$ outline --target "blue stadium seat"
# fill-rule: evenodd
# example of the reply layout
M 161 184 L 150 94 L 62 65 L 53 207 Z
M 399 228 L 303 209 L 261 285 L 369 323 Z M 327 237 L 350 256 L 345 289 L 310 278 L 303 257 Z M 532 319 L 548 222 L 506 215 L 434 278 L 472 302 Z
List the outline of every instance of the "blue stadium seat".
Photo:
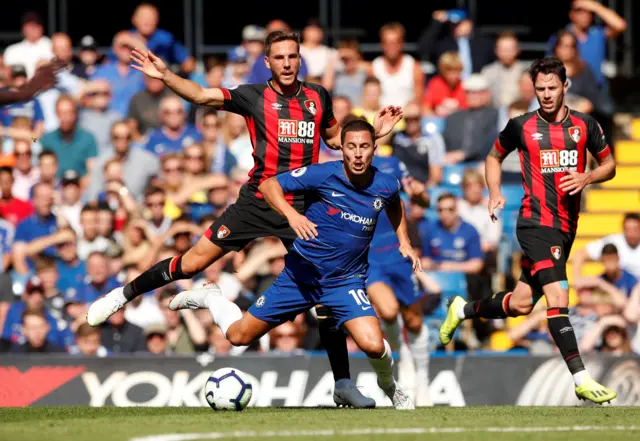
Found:
M 443 172 L 442 185 L 451 186 L 461 186 L 464 172 L 467 167 L 465 164 L 457 164 L 453 165 L 448 165 L 443 167 Z
M 426 116 L 421 119 L 422 134 L 426 136 L 433 133 L 443 133 L 446 123 L 445 118 L 434 116 Z
M 519 210 L 521 203 L 522 198 L 524 195 L 524 190 L 522 185 L 512 184 L 502 185 L 502 193 L 506 200 L 505 210 Z

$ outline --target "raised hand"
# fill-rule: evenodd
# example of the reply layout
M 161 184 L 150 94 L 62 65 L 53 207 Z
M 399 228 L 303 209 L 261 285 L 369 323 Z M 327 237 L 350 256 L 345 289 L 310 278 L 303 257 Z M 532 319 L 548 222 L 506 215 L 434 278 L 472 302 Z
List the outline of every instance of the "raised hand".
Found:
M 376 138 L 380 138 L 390 133 L 394 126 L 402 119 L 403 111 L 401 107 L 397 106 L 387 106 L 378 111 L 374 118 L 373 125 L 376 134 Z
M 422 265 L 420 260 L 417 256 L 414 250 L 410 244 L 404 244 L 399 246 L 399 251 L 404 258 L 410 258 L 412 261 L 413 271 L 418 272 L 422 271 Z
M 132 62 L 131 67 L 141 72 L 150 77 L 158 79 L 162 79 L 168 70 L 167 66 L 162 59 L 156 56 L 149 50 L 144 55 L 139 49 L 133 49 L 130 57 Z

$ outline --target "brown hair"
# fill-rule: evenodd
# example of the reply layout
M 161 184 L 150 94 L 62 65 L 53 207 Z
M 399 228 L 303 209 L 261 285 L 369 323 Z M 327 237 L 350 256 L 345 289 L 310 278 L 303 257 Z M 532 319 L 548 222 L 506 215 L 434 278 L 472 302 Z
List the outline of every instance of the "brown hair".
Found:
M 272 44 L 283 41 L 292 41 L 296 42 L 298 53 L 300 49 L 300 35 L 296 32 L 291 32 L 282 30 L 278 30 L 272 32 L 268 34 L 265 40 L 265 53 L 268 57 Z
M 534 60 L 529 72 L 531 80 L 535 84 L 536 79 L 539 74 L 547 75 L 550 74 L 554 74 L 558 76 L 562 84 L 566 83 L 567 76 L 565 67 L 562 61 L 555 57 L 544 57 L 546 58 Z
M 463 71 L 463 64 L 458 53 L 453 51 L 445 52 L 440 56 L 438 62 L 438 73 L 442 75 L 444 71 L 456 70 L 459 71 Z
M 575 56 L 573 60 L 568 63 L 572 65 L 573 69 L 574 67 L 573 76 L 583 71 L 586 67 L 586 63 L 580 56 L 578 48 L 578 43 L 577 39 L 574 34 L 567 30 L 561 30 L 556 33 L 556 40 L 554 44 L 553 50 L 553 54 L 557 56 L 557 49 L 560 44 L 563 38 L 568 37 L 572 39 L 574 43 Z
M 76 337 L 78 338 L 85 337 L 89 336 L 93 334 L 100 334 L 100 330 L 101 329 L 92 327 L 92 326 L 85 322 L 79 326 L 76 332 Z
M 519 41 L 518 37 L 517 37 L 516 33 L 510 30 L 508 30 L 500 33 L 496 38 L 496 42 L 502 39 L 513 39 L 517 41 Z
M 405 27 L 400 23 L 398 22 L 392 22 L 384 25 L 380 28 L 379 35 L 380 39 L 382 39 L 383 34 L 386 32 L 398 32 L 403 40 L 404 40 L 406 33 Z
M 360 46 L 358 41 L 354 39 L 350 39 L 346 40 L 342 40 L 338 43 L 337 48 L 338 49 L 351 49 L 360 52 Z

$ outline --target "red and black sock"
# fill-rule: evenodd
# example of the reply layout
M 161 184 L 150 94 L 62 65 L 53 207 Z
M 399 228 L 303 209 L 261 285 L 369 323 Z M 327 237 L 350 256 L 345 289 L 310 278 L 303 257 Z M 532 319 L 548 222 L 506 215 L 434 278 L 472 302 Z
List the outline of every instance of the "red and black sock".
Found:
M 123 292 L 125 297 L 129 301 L 141 294 L 143 294 L 166 285 L 174 281 L 193 277 L 194 274 L 186 274 L 182 272 L 181 264 L 182 256 L 177 256 L 163 260 L 143 273 L 131 282 L 126 285 Z
M 510 292 L 502 291 L 482 300 L 470 302 L 464 306 L 464 312 L 465 318 L 485 318 L 489 319 L 498 318 L 506 318 L 507 316 L 509 298 L 511 297 L 512 293 Z
M 551 334 L 565 361 L 571 373 L 574 374 L 585 369 L 578 348 L 578 346 L 574 331 L 569 319 L 568 312 L 568 308 L 556 308 L 547 308 L 548 326 Z

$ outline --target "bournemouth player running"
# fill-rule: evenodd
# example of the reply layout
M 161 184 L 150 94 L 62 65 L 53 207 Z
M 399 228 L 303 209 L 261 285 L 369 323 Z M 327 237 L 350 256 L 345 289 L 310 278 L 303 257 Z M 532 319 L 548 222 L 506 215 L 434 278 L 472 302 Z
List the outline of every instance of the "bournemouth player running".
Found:
M 411 260 L 396 252 L 400 246 L 396 232 L 385 213 L 381 213 L 377 223 L 369 254 L 370 273 L 367 280 L 367 293 L 375 307 L 386 335 L 392 348 L 400 353 L 399 363 L 412 362 L 415 370 L 415 383 L 411 385 L 400 379 L 406 389 L 411 387 L 410 395 L 415 397 L 416 405 L 429 405 L 431 402 L 428 391 L 428 368 L 429 362 L 428 339 L 428 327 L 423 323 L 422 302 L 424 292 L 420 286 L 417 275 L 413 273 Z M 405 165 L 395 156 L 386 157 L 376 156 L 373 161 L 373 165 L 382 172 L 390 174 L 403 183 L 404 192 L 416 203 L 426 208 L 430 203 L 423 184 L 411 178 Z M 398 319 L 399 313 L 408 332 L 408 349 L 404 339 L 401 325 Z
M 287 220 L 269 207 L 258 187 L 266 179 L 281 173 L 318 162 L 321 136 L 330 148 L 340 149 L 340 127 L 333 115 L 331 100 L 326 90 L 320 86 L 301 82 L 297 78 L 301 60 L 299 37 L 295 33 L 276 31 L 267 36 L 265 47 L 265 63 L 271 69 L 272 79 L 261 85 L 242 85 L 234 89 L 204 88 L 171 72 L 163 61 L 150 52 L 143 54 L 135 49 L 132 53 L 133 67 L 154 78 L 160 79 L 177 94 L 195 104 L 214 107 L 243 115 L 247 123 L 253 146 L 254 165 L 236 203 L 231 205 L 188 253 L 158 263 L 126 286 L 116 289 L 90 306 L 87 318 L 92 327 L 99 325 L 131 299 L 176 280 L 190 278 L 197 274 L 228 252 L 241 250 L 254 239 L 267 236 L 279 236 L 288 250 L 297 235 L 289 226 Z M 320 323 L 321 340 L 328 353 L 336 382 L 334 397 L 335 403 L 360 407 L 372 407 L 375 403 L 361 394 L 350 380 L 345 333 L 333 331 L 332 323 L 326 320 Z M 396 107 L 388 107 L 379 111 L 374 123 L 377 137 L 387 135 L 402 116 L 402 110 Z M 299 212 L 304 211 L 305 201 L 302 192 L 288 192 L 285 199 Z
M 399 241 L 399 248 L 388 253 L 408 258 L 413 271 L 421 271 L 420 263 L 412 248 L 407 235 L 403 204 L 399 196 L 400 184 L 396 178 L 371 166 L 375 150 L 374 129 L 368 122 L 355 120 L 345 124 L 342 130 L 343 161 L 335 161 L 301 168 L 280 174 L 261 183 L 258 188 L 271 207 L 285 218 L 298 237 L 285 258 L 285 269 L 266 292 L 256 300 L 244 316 L 237 305 L 222 296 L 219 289 L 206 286 L 178 294 L 170 303 L 170 309 L 207 308 L 227 339 L 234 345 L 246 345 L 262 336 L 272 328 L 320 303 L 330 309 L 339 327 L 344 326 L 360 349 L 369 357 L 369 362 L 377 374 L 379 386 L 391 400 L 396 409 L 414 409 L 413 401 L 396 385 L 393 375 L 393 361 L 391 348 L 383 338 L 378 320 L 365 291 L 365 280 L 368 268 L 368 251 L 378 220 L 384 209 Z M 310 203 L 303 215 L 291 206 L 284 195 L 290 192 L 307 192 Z
M 564 64 L 556 58 L 550 57 L 533 62 L 530 73 L 541 109 L 510 120 L 494 145 L 486 160 L 486 180 L 490 190 L 489 213 L 495 222 L 498 210 L 504 208 L 505 200 L 501 193 L 501 162 L 511 151 L 517 150 L 520 156 L 525 194 L 520 211 L 516 234 L 524 255 L 522 261 L 522 275 L 513 292 L 501 292 L 483 300 L 467 303 L 457 296 L 450 305 L 447 317 L 440 330 L 442 344 L 448 344 L 461 320 L 477 317 L 488 318 L 502 318 L 529 314 L 542 294 L 546 296 L 548 327 L 573 377 L 577 397 L 599 403 L 609 402 L 617 396 L 616 392 L 597 383 L 586 371 L 581 358 L 573 328 L 568 317 L 568 287 L 566 264 L 576 232 L 582 191 L 587 185 L 608 181 L 614 177 L 616 165 L 599 124 L 592 117 L 569 109 L 565 104 L 565 96 L 568 86 Z M 585 173 L 588 151 L 595 157 L 599 165 L 591 171 Z

